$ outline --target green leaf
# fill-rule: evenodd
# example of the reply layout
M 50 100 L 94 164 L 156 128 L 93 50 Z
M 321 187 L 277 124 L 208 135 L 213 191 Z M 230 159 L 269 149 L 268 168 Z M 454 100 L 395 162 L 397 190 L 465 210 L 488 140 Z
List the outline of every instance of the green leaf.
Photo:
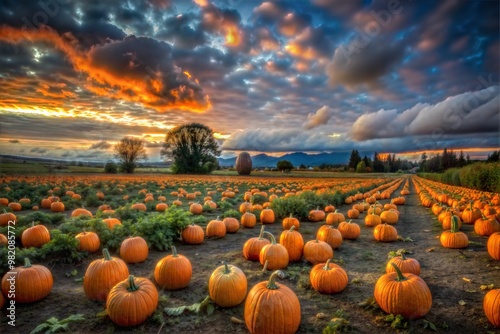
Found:
M 207 315 L 209 315 L 213 314 L 213 313 L 215 309 L 214 305 L 212 304 L 208 304 L 210 305 L 207 305 L 206 309 Z
M 165 308 L 164 311 L 168 314 L 166 315 L 173 316 L 179 316 L 186 310 L 186 306 L 179 306 L 181 307 L 171 308 Z
M 34 329 L 29 333 L 31 334 L 35 334 L 39 333 L 43 330 L 50 327 L 48 324 L 44 323 L 43 323 L 41 324 L 40 324 Z
M 107 309 L 104 310 L 96 314 L 97 317 L 104 317 L 108 315 L 107 310 Z

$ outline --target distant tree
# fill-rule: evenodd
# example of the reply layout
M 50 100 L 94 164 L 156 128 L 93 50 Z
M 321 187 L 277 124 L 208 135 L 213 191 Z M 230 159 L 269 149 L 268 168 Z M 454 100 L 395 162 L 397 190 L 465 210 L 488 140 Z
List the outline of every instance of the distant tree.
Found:
M 373 171 L 376 172 L 384 172 L 384 165 L 382 161 L 381 161 L 377 152 L 374 153 L 373 167 Z
M 114 162 L 110 161 L 106 163 L 104 167 L 104 172 L 112 174 L 117 173 L 118 169 L 118 165 Z
M 493 151 L 493 152 L 490 156 L 489 154 L 486 161 L 489 162 L 496 162 L 500 161 L 500 150 L 498 151 Z
M 356 172 L 359 173 L 365 173 L 366 171 L 366 165 L 364 161 L 360 161 L 357 166 L 356 168 Z
M 299 169 L 306 169 L 307 167 L 302 163 L 301 165 L 300 163 Z
M 362 160 L 358 151 L 354 149 L 353 149 L 350 156 L 348 164 L 348 168 L 352 168 L 355 169 L 360 161 Z
M 173 159 L 172 171 L 179 174 L 192 173 L 208 173 L 214 170 L 218 167 L 218 162 L 217 158 L 221 153 L 218 145 L 214 138 L 212 129 L 200 123 L 188 123 L 174 128 L 167 133 L 161 152 L 162 159 Z
M 294 168 L 293 164 L 289 161 L 285 160 L 281 160 L 277 162 L 277 167 L 278 171 L 284 171 L 289 172 Z
M 119 143 L 114 146 L 114 150 L 116 158 L 120 161 L 119 165 L 122 172 L 129 173 L 133 173 L 136 167 L 139 160 L 147 160 L 147 156 L 145 148 L 145 144 L 143 140 L 138 138 L 130 137 L 123 137 Z
M 370 167 L 371 169 L 372 165 L 372 162 L 370 158 L 369 158 L 365 155 L 363 158 L 364 163 L 365 161 L 365 166 L 368 167 Z
M 467 154 L 466 159 L 466 165 L 470 164 L 471 162 L 470 156 L 471 155 Z
M 466 162 L 463 151 L 461 149 L 460 154 L 458 160 L 458 167 L 462 167 L 466 165 Z

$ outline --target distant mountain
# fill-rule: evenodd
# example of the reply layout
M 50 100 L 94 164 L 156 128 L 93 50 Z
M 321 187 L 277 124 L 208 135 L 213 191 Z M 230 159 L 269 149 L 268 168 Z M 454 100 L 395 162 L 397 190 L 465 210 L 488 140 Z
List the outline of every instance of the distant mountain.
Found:
M 318 166 L 322 164 L 330 164 L 334 165 L 341 164 L 347 164 L 350 154 L 349 152 L 335 153 L 331 153 L 309 154 L 301 152 L 294 153 L 290 153 L 279 157 L 270 156 L 265 154 L 259 154 L 252 157 L 252 163 L 253 167 L 276 167 L 277 162 L 281 160 L 289 160 L 295 167 L 303 164 L 307 166 Z M 219 164 L 223 167 L 231 167 L 235 165 L 236 157 L 231 158 L 219 158 Z

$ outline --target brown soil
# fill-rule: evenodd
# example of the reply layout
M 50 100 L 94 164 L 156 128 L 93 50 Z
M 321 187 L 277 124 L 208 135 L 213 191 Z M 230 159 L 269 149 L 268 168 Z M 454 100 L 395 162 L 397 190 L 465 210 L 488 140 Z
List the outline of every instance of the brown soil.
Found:
M 305 263 L 291 264 L 285 271 L 288 277 L 278 282 L 288 286 L 296 293 L 300 301 L 302 314 L 299 333 L 321 333 L 336 311 L 341 310 L 349 323 L 345 330 L 352 333 L 375 333 L 402 332 L 423 333 L 432 331 L 424 328 L 426 321 L 433 323 L 439 332 L 462 333 L 496 333 L 484 315 L 482 301 L 486 291 L 481 290 L 479 286 L 493 284 L 500 288 L 500 263 L 491 259 L 486 250 L 486 237 L 477 236 L 473 231 L 473 225 L 464 225 L 462 229 L 474 243 L 464 250 L 445 249 L 440 244 L 438 237 L 442 230 L 431 210 L 422 207 L 412 185 L 410 195 L 406 196 L 406 204 L 398 208 L 401 213 L 400 221 L 395 225 L 400 236 L 412 238 L 411 242 L 378 243 L 373 238 L 372 229 L 364 225 L 364 213 L 356 221 L 361 227 L 361 236 L 356 241 L 345 241 L 339 249 L 335 251 L 334 257 L 347 272 L 350 282 L 344 291 L 335 295 L 322 295 L 311 289 L 308 282 L 311 265 Z M 117 328 L 107 316 L 97 317 L 104 309 L 103 303 L 87 301 L 81 283 L 75 282 L 75 278 L 81 278 L 90 262 L 101 256 L 93 255 L 76 265 L 40 263 L 49 267 L 54 275 L 54 287 L 48 297 L 41 301 L 30 305 L 16 305 L 16 328 L 8 326 L 5 315 L 0 322 L 0 333 L 29 333 L 39 324 L 53 316 L 62 319 L 70 315 L 80 313 L 85 316 L 86 321 L 70 324 L 72 333 L 157 333 L 164 322 L 161 333 L 248 333 L 246 326 L 229 321 L 232 316 L 243 319 L 243 304 L 229 309 L 216 308 L 212 315 L 185 313 L 181 316 L 171 317 L 162 312 L 163 308 L 191 304 L 202 301 L 208 294 L 207 283 L 211 272 L 224 260 L 241 268 L 247 276 L 249 288 L 269 277 L 270 272 L 261 274 L 262 266 L 258 263 L 245 260 L 242 254 L 242 246 L 247 239 L 258 235 L 259 225 L 252 229 L 244 229 L 217 240 L 205 240 L 204 245 L 190 246 L 177 242 L 178 252 L 188 257 L 193 265 L 193 277 L 188 288 L 175 292 L 160 291 L 162 298 L 156 314 L 143 325 L 132 329 Z M 388 322 L 382 320 L 385 315 L 381 310 L 357 305 L 373 296 L 375 282 L 385 271 L 388 253 L 403 248 L 413 253 L 409 255 L 421 263 L 421 276 L 430 288 L 433 299 L 432 307 L 426 318 L 408 322 L 406 329 L 393 329 Z M 129 265 L 130 273 L 136 276 L 148 277 L 153 281 L 153 273 L 156 262 L 169 253 L 151 250 L 147 261 L 139 264 Z M 313 239 L 321 223 L 301 222 L 300 230 L 306 242 Z M 282 230 L 281 220 L 265 228 L 278 237 Z M 74 277 L 67 277 L 74 268 L 79 273 Z M 349 207 L 345 205 L 338 209 L 345 214 Z M 315 316 L 323 312 L 327 318 L 319 319 Z M 394 194 L 399 194 L 400 188 Z

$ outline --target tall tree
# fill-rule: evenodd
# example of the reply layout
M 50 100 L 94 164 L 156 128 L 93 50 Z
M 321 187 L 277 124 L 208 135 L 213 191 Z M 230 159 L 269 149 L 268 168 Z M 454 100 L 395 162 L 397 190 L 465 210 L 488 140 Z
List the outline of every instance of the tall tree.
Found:
M 130 137 L 123 137 L 119 143 L 114 146 L 115 157 L 120 160 L 120 171 L 128 173 L 133 173 L 136 167 L 139 160 L 147 160 L 147 155 L 146 153 L 144 140 L 138 138 Z
M 463 151 L 461 149 L 460 154 L 458 160 L 458 167 L 462 167 L 465 166 L 466 162 Z
M 290 161 L 286 160 L 281 160 L 277 162 L 277 167 L 278 171 L 282 171 L 290 172 L 294 167 L 292 163 Z
M 174 128 L 167 133 L 161 152 L 161 156 L 165 159 L 170 159 L 173 161 L 172 172 L 181 174 L 188 173 L 208 173 L 217 168 L 218 164 L 217 156 L 221 154 L 219 147 L 213 135 L 212 129 L 200 123 L 188 123 Z
M 498 151 L 493 151 L 491 155 L 488 155 L 487 162 L 496 162 L 500 161 L 500 150 Z
M 384 165 L 380 159 L 378 154 L 376 151 L 374 154 L 373 167 L 373 171 L 376 172 L 384 172 Z
M 358 151 L 354 149 L 353 149 L 351 153 L 348 165 L 349 170 L 351 168 L 355 170 L 359 162 L 362 160 Z
M 424 167 L 426 163 L 428 158 L 426 152 L 424 152 L 423 154 L 422 152 L 420 163 L 419 165 L 420 171 L 425 172 L 425 168 Z
M 365 155 L 363 158 L 364 163 L 365 161 L 365 166 L 368 167 L 372 168 L 372 162 L 370 158 L 369 158 Z

